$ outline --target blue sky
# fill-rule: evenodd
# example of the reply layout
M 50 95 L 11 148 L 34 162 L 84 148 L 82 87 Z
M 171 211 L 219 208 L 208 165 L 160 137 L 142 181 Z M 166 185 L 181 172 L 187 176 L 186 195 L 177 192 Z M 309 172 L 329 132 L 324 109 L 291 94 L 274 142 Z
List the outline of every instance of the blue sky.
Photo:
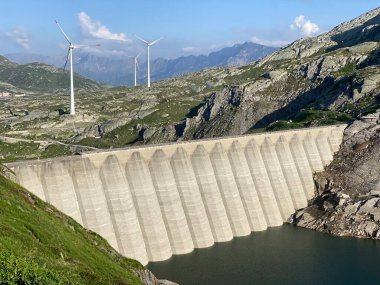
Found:
M 118 56 L 133 55 L 143 50 L 143 46 L 135 39 L 134 34 L 152 40 L 165 35 L 163 40 L 154 47 L 153 56 L 172 58 L 181 55 L 206 53 L 237 43 L 249 41 L 275 46 L 283 45 L 301 37 L 317 35 L 328 30 L 341 23 L 379 6 L 379 0 L 264 0 L 258 1 L 234 0 L 109 0 L 2 0 L 0 7 L 0 54 L 19 52 L 26 52 L 53 55 L 65 54 L 65 41 L 54 23 L 54 19 L 58 20 L 72 40 L 77 43 L 100 43 L 101 47 L 88 49 L 88 52 Z

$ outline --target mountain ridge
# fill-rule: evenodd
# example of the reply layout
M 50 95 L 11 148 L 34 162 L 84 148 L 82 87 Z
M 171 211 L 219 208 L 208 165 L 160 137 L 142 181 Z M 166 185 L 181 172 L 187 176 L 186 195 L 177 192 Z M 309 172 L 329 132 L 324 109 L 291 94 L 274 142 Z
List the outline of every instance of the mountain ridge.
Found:
M 4 57 L 0 57 L 0 91 L 4 91 L 12 93 L 17 93 L 21 92 L 25 93 L 34 92 L 57 92 L 68 91 L 70 86 L 69 79 L 69 72 L 51 65 L 40 63 L 18 64 L 9 60 Z M 75 88 L 78 90 L 98 90 L 104 88 L 102 84 L 78 75 L 77 73 L 75 76 Z
M 175 59 L 168 59 L 160 58 L 154 59 L 151 63 L 151 75 L 152 81 L 157 81 L 163 79 L 186 74 L 192 72 L 198 71 L 204 68 L 226 66 L 238 66 L 246 64 L 261 58 L 278 49 L 249 42 L 241 44 L 237 44 L 231 47 L 227 47 L 217 51 L 211 52 L 206 55 L 194 55 L 182 56 Z M 120 58 L 116 59 L 84 53 L 76 53 L 74 60 L 75 62 L 74 67 L 76 72 L 91 79 L 113 85 L 132 85 L 134 76 L 133 61 L 131 58 Z M 8 54 L 6 57 L 20 64 L 24 64 L 39 61 L 59 67 L 63 65 L 65 59 L 62 57 L 52 57 L 35 54 Z M 139 63 L 140 69 L 138 79 L 140 86 L 146 79 L 146 62 Z

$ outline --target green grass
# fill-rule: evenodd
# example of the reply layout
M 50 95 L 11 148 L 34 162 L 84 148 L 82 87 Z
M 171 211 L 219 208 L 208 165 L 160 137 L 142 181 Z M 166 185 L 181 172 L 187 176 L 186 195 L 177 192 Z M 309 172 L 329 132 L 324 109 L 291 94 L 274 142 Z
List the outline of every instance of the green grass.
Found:
M 225 77 L 225 82 L 229 85 L 239 85 L 245 83 L 249 81 L 252 81 L 261 77 L 265 72 L 265 70 L 261 68 L 249 66 L 245 67 L 242 67 L 243 72 L 239 74 Z
M 143 266 L 136 261 L 125 258 L 116 253 L 105 240 L 94 233 L 86 230 L 73 220 L 60 212 L 50 205 L 40 200 L 19 186 L 0 175 L 0 284 L 132 284 L 142 284 L 130 270 L 143 270 Z
M 45 148 L 41 148 L 40 145 L 41 144 L 29 142 L 5 143 L 0 141 L 0 162 L 9 162 L 21 160 L 31 159 L 46 158 L 70 155 L 72 154 L 70 147 L 63 145 L 57 144 L 53 144 L 49 145 Z
M 258 133 L 268 131 L 277 131 L 317 126 L 332 125 L 347 123 L 351 122 L 353 119 L 352 115 L 346 113 L 328 110 L 307 109 L 303 109 L 287 120 L 279 120 L 274 122 L 270 124 L 264 128 L 251 129 L 246 133 Z
M 333 73 L 336 77 L 347 76 L 353 75 L 356 71 L 356 65 L 355 63 L 351 63 L 349 64 L 348 64 L 338 71 L 334 73 Z
M 315 125 L 313 126 L 327 125 L 343 123 L 347 123 L 353 120 L 352 116 L 348 114 L 340 112 L 328 110 L 307 109 L 303 109 L 292 118 L 292 121 L 296 123 L 301 123 L 305 125 Z
M 380 98 L 375 97 L 371 96 L 366 96 L 353 103 L 348 103 L 342 108 L 344 112 L 352 114 L 355 117 L 361 114 L 362 115 L 366 115 L 368 114 L 377 112 L 378 109 L 380 109 Z
M 41 154 L 41 158 L 46 158 L 62 156 L 71 155 L 72 153 L 70 147 L 62 145 L 56 144 L 51 144 L 45 148 Z
M 278 121 L 274 123 L 265 128 L 266 131 L 278 131 L 282 130 L 295 129 L 304 128 L 304 126 L 303 124 L 289 121 Z
M 24 159 L 33 158 L 35 153 L 39 153 L 39 144 L 35 143 L 21 142 L 13 143 L 9 143 L 1 142 L 0 140 L 0 155 L 3 157 L 0 157 L 0 162 L 4 162 L 15 161 L 20 159 Z

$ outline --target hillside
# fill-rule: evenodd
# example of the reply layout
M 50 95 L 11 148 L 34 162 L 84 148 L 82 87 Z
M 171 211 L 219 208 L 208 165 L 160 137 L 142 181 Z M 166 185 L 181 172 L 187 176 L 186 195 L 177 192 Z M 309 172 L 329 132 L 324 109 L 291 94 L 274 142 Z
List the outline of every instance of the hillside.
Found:
M 375 111 L 380 106 L 378 96 L 380 88 L 379 84 L 380 80 L 379 58 L 380 50 L 380 7 L 351 21 L 343 24 L 335 28 L 330 32 L 314 38 L 301 39 L 255 63 L 235 70 L 233 75 L 224 74 L 223 80 L 230 85 L 236 85 L 236 87 L 227 89 L 222 93 L 218 93 L 208 101 L 208 106 L 198 114 L 196 122 L 190 122 L 189 127 L 197 129 L 195 133 L 190 136 L 197 137 L 227 135 L 244 133 L 251 130 L 265 127 L 281 120 L 281 124 L 290 127 L 294 126 L 293 121 L 299 119 L 304 109 L 323 110 L 339 114 L 347 114 L 353 119 L 359 115 Z M 327 117 L 325 114 L 318 114 Z
M 70 87 L 70 81 L 69 72 L 49 65 L 38 63 L 32 63 L 23 65 L 19 65 L 10 61 L 3 57 L 0 57 L 0 91 L 8 91 L 12 93 L 17 93 L 17 91 L 23 90 L 23 93 L 34 92 L 49 92 L 68 91 Z M 99 83 L 77 75 L 74 80 L 76 89 L 81 90 L 97 90 L 102 89 L 105 87 Z
M 151 62 L 151 80 L 156 81 L 182 75 L 192 72 L 198 71 L 205 68 L 229 66 L 242 66 L 264 57 L 278 49 L 248 42 L 242 44 L 237 44 L 231 47 L 227 47 L 217 51 L 212 52 L 207 55 L 200 55 L 196 56 L 192 55 L 171 59 L 157 58 Z M 127 57 L 115 58 L 84 53 L 79 52 L 75 58 L 75 70 L 86 77 L 115 86 L 122 85 L 133 85 L 134 71 L 133 59 Z M 34 62 L 40 62 L 61 67 L 65 59 L 60 57 L 51 57 L 34 54 L 7 54 L 6 57 L 18 63 L 23 64 Z M 142 86 L 146 81 L 146 62 L 144 62 L 144 54 L 140 58 L 138 82 Z
M 45 96 L 41 94 L 23 99 L 13 98 L 0 101 L 0 136 L 3 161 L 23 159 L 26 154 L 29 159 L 79 152 L 88 147 L 104 148 L 123 147 L 128 145 L 167 142 L 275 130 L 352 122 L 360 116 L 376 112 L 380 107 L 380 44 L 379 39 L 380 7 L 317 37 L 301 39 L 262 59 L 246 66 L 212 68 L 157 82 L 149 89 L 144 86 L 135 88 L 119 87 L 99 91 L 83 92 L 76 99 L 78 115 L 73 117 L 64 114 L 68 107 L 68 96 Z M 25 150 L 26 141 L 31 148 Z
M 0 174 L 0 284 L 132 284 L 161 284 L 152 274 L 145 270 L 143 266 L 136 261 L 122 257 L 102 238 L 94 233 L 84 229 L 72 219 L 58 211 L 52 206 L 44 202 Z

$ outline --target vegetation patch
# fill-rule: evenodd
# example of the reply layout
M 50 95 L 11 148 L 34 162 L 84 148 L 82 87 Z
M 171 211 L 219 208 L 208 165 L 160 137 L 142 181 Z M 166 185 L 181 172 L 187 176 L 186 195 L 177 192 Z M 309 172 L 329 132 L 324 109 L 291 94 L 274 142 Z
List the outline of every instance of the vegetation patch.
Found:
M 0 177 L 0 284 L 132 284 L 142 284 L 134 274 L 132 270 L 144 270 L 143 266 L 136 261 L 125 258 L 120 255 L 100 236 L 83 228 L 72 219 L 58 211 L 52 206 L 42 201 L 16 184 L 1 176 Z
M 1 142 L 0 140 L 0 162 L 4 162 L 15 161 L 21 159 L 25 159 L 32 158 L 32 155 L 39 152 L 39 144 L 35 143 L 21 142 L 13 143 L 9 143 Z
M 342 112 L 327 110 L 307 109 L 303 109 L 297 113 L 287 120 L 279 120 L 272 123 L 264 128 L 251 129 L 247 133 L 256 133 L 268 131 L 277 131 L 302 128 L 309 127 L 329 125 L 333 125 L 347 123 L 353 121 L 353 117 L 349 114 Z
M 284 121 L 280 120 L 282 121 L 277 121 L 271 124 L 267 127 L 266 126 L 265 131 L 276 131 L 292 129 L 297 129 L 302 128 L 305 126 L 301 123 L 300 123 L 289 121 Z
M 342 107 L 343 112 L 345 112 L 350 114 L 354 117 L 360 116 L 361 115 L 365 115 L 377 112 L 378 109 L 380 109 L 380 99 L 379 97 L 371 96 L 366 96 L 353 103 L 348 103 Z
M 294 122 L 303 124 L 305 126 L 314 126 L 329 125 L 336 124 L 347 123 L 353 120 L 352 116 L 348 114 L 340 112 L 329 110 L 306 109 L 302 109 L 300 112 L 295 115 L 292 119 Z
M 249 81 L 253 81 L 260 78 L 266 71 L 265 69 L 257 67 L 247 66 L 249 67 L 245 67 L 241 68 L 242 72 L 236 75 L 228 76 L 224 79 L 227 84 L 232 85 L 239 85 L 245 83 Z
M 356 65 L 355 63 L 352 63 L 348 64 L 338 71 L 332 74 L 336 77 L 350 76 L 354 74 L 356 71 Z
M 48 146 L 42 151 L 41 156 L 43 158 L 55 157 L 62 156 L 71 155 L 72 153 L 71 148 L 68 146 L 56 144 L 52 144 Z
M 46 147 L 41 147 L 39 143 L 27 142 L 22 141 L 14 143 L 8 143 L 0 141 L 0 162 L 12 162 L 14 161 L 31 159 L 46 158 L 70 155 L 72 154 L 71 148 L 68 146 L 57 144 L 51 144 Z

